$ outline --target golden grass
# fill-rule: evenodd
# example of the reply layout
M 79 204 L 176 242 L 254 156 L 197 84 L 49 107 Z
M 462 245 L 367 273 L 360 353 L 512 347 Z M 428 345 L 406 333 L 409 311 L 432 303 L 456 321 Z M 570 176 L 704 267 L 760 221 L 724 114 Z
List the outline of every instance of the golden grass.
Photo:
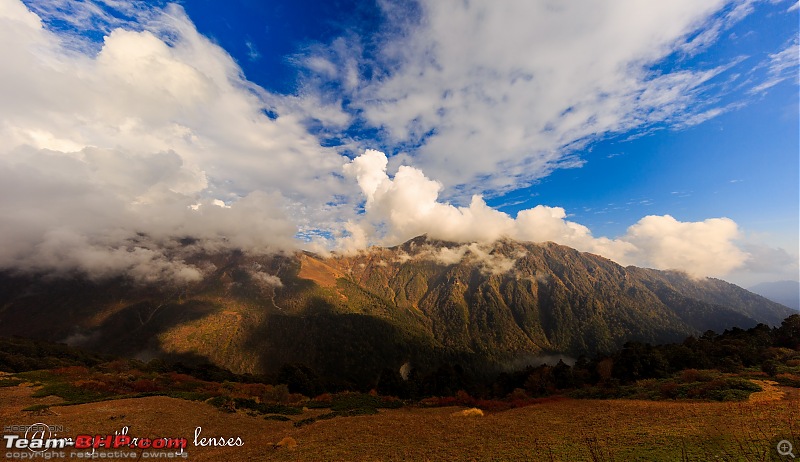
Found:
M 300 278 L 311 280 L 323 287 L 336 287 L 337 279 L 343 276 L 343 274 L 327 264 L 312 257 L 303 254 L 300 259 L 301 264 L 301 268 L 298 274 Z
M 224 413 L 204 403 L 157 397 L 121 400 L 52 408 L 58 415 L 46 416 L 47 423 L 65 425 L 72 433 L 104 434 L 128 425 L 131 435 L 185 437 L 190 440 L 189 459 L 195 461 L 230 460 L 327 461 L 420 460 L 445 461 L 488 460 L 549 460 L 564 461 L 585 460 L 648 461 L 697 460 L 760 460 L 747 454 L 773 454 L 775 441 L 786 438 L 800 444 L 800 394 L 794 389 L 781 400 L 733 403 L 659 402 L 624 400 L 566 400 L 544 403 L 502 412 L 486 412 L 482 418 L 453 418 L 454 408 L 406 408 L 380 411 L 378 415 L 328 418 L 296 429 L 291 422 L 266 420 L 241 413 Z M 43 418 L 21 411 L 25 407 L 49 401 L 31 398 L 32 387 L 20 386 L 0 389 L 0 420 L 5 424 L 31 424 Z M 191 440 L 198 425 L 206 437 L 241 437 L 245 444 L 240 447 L 195 448 Z M 288 443 L 279 447 L 272 443 L 289 437 L 299 444 L 287 451 Z M 294 419 L 308 418 L 311 413 L 304 413 Z
M 297 441 L 293 438 L 289 436 L 287 436 L 273 446 L 277 448 L 295 449 L 298 445 Z
M 779 400 L 785 397 L 786 393 L 777 386 L 778 382 L 766 380 L 750 380 L 761 387 L 762 391 L 753 393 L 748 397 L 748 401 L 753 402 L 759 402 Z
M 484 415 L 483 410 L 476 408 L 473 408 L 454 412 L 450 416 L 457 417 L 483 417 Z

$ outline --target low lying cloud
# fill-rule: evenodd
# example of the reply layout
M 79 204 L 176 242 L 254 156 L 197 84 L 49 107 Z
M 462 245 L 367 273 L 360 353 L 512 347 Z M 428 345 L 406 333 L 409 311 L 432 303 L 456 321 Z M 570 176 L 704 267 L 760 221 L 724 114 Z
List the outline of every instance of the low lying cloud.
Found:
M 419 260 L 430 260 L 445 265 L 454 265 L 464 261 L 475 264 L 485 273 L 495 275 L 503 274 L 512 270 L 518 259 L 524 257 L 526 253 L 521 253 L 510 257 L 497 253 L 492 252 L 493 248 L 491 243 L 479 242 L 472 243 L 449 247 L 434 246 L 429 244 L 423 244 L 412 249 L 412 254 L 403 253 L 399 254 L 397 261 L 401 263 L 414 259 Z
M 390 246 L 425 233 L 435 239 L 463 243 L 488 243 L 504 237 L 533 242 L 551 241 L 604 256 L 620 263 L 664 269 L 678 269 L 696 276 L 724 275 L 745 264 L 749 255 L 738 248 L 735 242 L 739 235 L 737 224 L 728 218 L 716 218 L 698 222 L 681 222 L 670 216 L 647 216 L 629 228 L 624 236 L 613 239 L 593 236 L 586 226 L 567 220 L 564 209 L 539 205 L 519 212 L 516 219 L 489 206 L 476 194 L 468 207 L 458 207 L 438 200 L 443 185 L 426 177 L 421 170 L 403 165 L 392 179 L 386 173 L 387 157 L 379 151 L 368 150 L 345 166 L 345 172 L 357 181 L 366 199 L 364 219 L 360 227 L 351 223 L 350 228 L 357 232 L 359 239 L 344 242 L 350 244 L 372 240 Z M 490 257 L 478 244 L 444 250 L 432 257 L 444 262 L 458 261 L 469 253 L 484 261 Z M 489 265 L 492 272 L 511 269 L 504 261 Z
M 281 280 L 278 276 L 272 275 L 260 271 L 256 271 L 251 273 L 251 278 L 257 283 L 263 287 L 283 287 L 283 284 Z
M 180 7 L 172 5 L 163 10 L 144 8 L 129 13 L 139 19 L 133 26 L 110 17 L 104 39 L 95 50 L 73 34 L 49 32 L 38 17 L 17 0 L 1 0 L 0 13 L 0 60 L 6 64 L 0 71 L 0 230 L 0 269 L 51 272 L 78 271 L 95 278 L 124 274 L 141 281 L 161 280 L 190 281 L 199 279 L 205 270 L 184 262 L 182 239 L 191 237 L 193 250 L 213 251 L 234 248 L 260 253 L 296 248 L 295 234 L 310 222 L 323 228 L 335 221 L 336 206 L 324 206 L 333 194 L 348 194 L 338 173 L 345 159 L 304 129 L 303 115 L 314 110 L 315 100 L 272 95 L 247 81 L 235 61 L 221 48 L 200 34 Z M 327 118 L 341 123 L 343 119 L 326 107 Z M 99 15 L 103 9 L 78 9 L 88 15 Z M 56 14 L 40 4 L 46 14 Z

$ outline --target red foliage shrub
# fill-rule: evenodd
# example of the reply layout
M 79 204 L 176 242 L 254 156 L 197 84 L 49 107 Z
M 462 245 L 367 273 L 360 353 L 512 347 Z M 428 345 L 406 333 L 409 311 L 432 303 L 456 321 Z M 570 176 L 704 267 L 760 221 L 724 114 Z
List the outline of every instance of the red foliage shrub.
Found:
M 175 372 L 168 372 L 167 376 L 168 380 L 173 383 L 178 383 L 194 381 L 199 381 L 194 377 L 190 375 Z
M 313 398 L 312 401 L 316 402 L 325 403 L 331 403 L 333 400 L 333 396 L 329 393 L 323 393 Z
M 103 381 L 92 379 L 86 379 L 84 380 L 78 380 L 73 382 L 73 386 L 84 389 L 94 391 L 106 393 L 114 393 L 113 387 L 109 387 L 109 385 Z
M 141 379 L 131 384 L 131 389 L 136 392 L 140 393 L 147 392 L 152 392 L 159 391 L 160 388 L 153 379 Z
M 112 361 L 103 364 L 98 367 L 102 370 L 112 372 L 124 372 L 133 369 L 130 361 L 125 359 L 120 359 Z
M 88 375 L 88 368 L 81 366 L 68 366 L 59 368 L 53 370 L 53 374 L 54 373 L 58 375 L 75 377 Z
M 665 382 L 659 387 L 659 392 L 663 397 L 673 399 L 677 397 L 679 392 L 679 388 L 680 388 L 678 384 L 674 382 Z
M 456 394 L 455 398 L 457 403 L 460 405 L 468 407 L 474 407 L 476 400 L 465 391 L 460 389 Z

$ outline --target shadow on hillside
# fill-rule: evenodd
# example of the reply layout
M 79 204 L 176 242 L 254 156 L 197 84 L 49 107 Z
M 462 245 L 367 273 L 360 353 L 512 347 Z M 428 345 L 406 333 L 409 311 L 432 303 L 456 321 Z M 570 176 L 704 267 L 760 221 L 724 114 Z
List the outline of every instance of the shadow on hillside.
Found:
M 100 353 L 148 359 L 163 354 L 158 344 L 158 336 L 176 325 L 199 319 L 218 309 L 210 303 L 193 300 L 180 302 L 181 290 L 166 288 L 153 289 L 132 285 L 119 278 L 98 282 L 88 281 L 82 278 L 51 279 L 2 275 L 0 279 L 0 306 L 4 307 L 0 315 L 0 335 L 17 336 L 53 342 L 61 342 Z M 110 310 L 116 310 L 111 315 L 103 316 Z
M 344 383 L 359 384 L 363 386 L 376 383 L 383 369 L 398 370 L 407 360 L 419 361 L 421 350 L 407 339 L 398 327 L 378 317 L 352 313 L 337 313 L 333 306 L 320 297 L 311 297 L 300 314 L 271 313 L 262 325 L 255 328 L 246 343 L 248 350 L 261 352 L 259 364 L 262 370 L 270 375 L 276 375 L 284 364 L 304 364 L 326 378 Z

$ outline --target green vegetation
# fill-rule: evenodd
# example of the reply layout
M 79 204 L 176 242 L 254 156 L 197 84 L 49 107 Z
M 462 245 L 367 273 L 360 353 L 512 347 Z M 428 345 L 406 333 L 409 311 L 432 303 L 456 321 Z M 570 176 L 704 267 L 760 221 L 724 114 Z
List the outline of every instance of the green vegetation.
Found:
M 91 366 L 110 359 L 109 357 L 105 357 L 62 344 L 52 343 L 21 338 L 8 338 L 0 337 L 0 371 L 17 372 L 81 365 L 82 366 Z M 4 381 L 0 380 L 0 387 L 1 385 Z
M 24 380 L 13 378 L 8 378 L 2 377 L 4 378 L 0 378 L 0 388 L 7 387 L 15 387 L 25 382 L 24 381 Z
M 23 408 L 23 411 L 32 412 L 42 412 L 47 411 L 49 410 L 51 406 L 47 404 L 37 404 L 35 405 L 29 406 L 25 408 Z
M 395 409 L 403 406 L 404 403 L 399 399 L 388 397 L 382 397 L 375 394 L 370 394 L 346 392 L 333 395 L 327 394 L 319 396 L 307 404 L 307 408 L 320 409 L 329 408 L 330 412 L 313 417 L 300 420 L 294 423 L 295 427 L 299 427 L 310 424 L 316 421 L 331 419 L 337 417 L 348 417 L 378 414 L 379 409 Z
M 530 367 L 514 372 L 491 375 L 454 363 L 447 363 L 426 374 L 412 370 L 406 381 L 394 371 L 385 369 L 371 393 L 342 389 L 343 384 L 326 378 L 308 366 L 287 364 L 281 370 L 278 384 L 269 383 L 266 377 L 234 374 L 211 365 L 189 366 L 156 360 L 146 363 L 134 360 L 116 359 L 98 363 L 96 358 L 84 357 L 86 364 L 17 373 L 0 378 L 0 383 L 10 387 L 29 382 L 39 387 L 33 397 L 58 396 L 66 405 L 120 398 L 161 395 L 205 402 L 227 412 L 244 412 L 269 419 L 303 415 L 303 409 L 325 409 L 329 412 L 295 421 L 298 426 L 331 418 L 375 414 L 380 409 L 398 408 L 409 402 L 420 402 L 424 405 L 460 405 L 491 410 L 499 410 L 539 403 L 558 396 L 577 398 L 620 398 L 654 400 L 742 401 L 762 388 L 752 380 L 771 380 L 780 385 L 798 387 L 800 383 L 800 315 L 793 315 L 776 328 L 759 325 L 748 330 L 731 329 L 719 334 L 710 331 L 677 344 L 653 345 L 629 341 L 617 352 L 588 359 L 583 356 L 570 366 L 561 359 L 557 364 Z M 81 358 L 67 347 L 40 344 L 37 355 L 55 351 L 73 358 Z
M 571 396 L 585 398 L 690 399 L 725 401 L 745 400 L 752 393 L 760 389 L 748 379 L 774 380 L 782 385 L 796 387 L 800 382 L 800 315 L 792 315 L 777 328 L 760 325 L 747 330 L 735 328 L 719 334 L 709 331 L 698 338 L 690 337 L 680 344 L 652 345 L 635 342 L 626 343 L 622 349 L 613 354 L 597 356 L 591 360 L 581 356 L 571 367 L 560 360 L 555 366 L 543 365 L 500 375 L 492 385 L 495 396 L 506 396 L 518 390 L 532 397 L 567 393 Z
M 745 401 L 752 392 L 762 391 L 762 388 L 751 381 L 740 377 L 731 377 L 716 371 L 700 371 L 688 370 L 676 377 L 665 379 L 645 379 L 630 385 L 609 388 L 599 387 L 586 387 L 573 391 L 569 395 L 575 398 L 587 398 L 600 399 L 621 398 L 655 400 L 665 400 L 684 399 L 714 401 Z M 704 378 L 686 382 L 686 372 L 694 372 L 706 373 Z

